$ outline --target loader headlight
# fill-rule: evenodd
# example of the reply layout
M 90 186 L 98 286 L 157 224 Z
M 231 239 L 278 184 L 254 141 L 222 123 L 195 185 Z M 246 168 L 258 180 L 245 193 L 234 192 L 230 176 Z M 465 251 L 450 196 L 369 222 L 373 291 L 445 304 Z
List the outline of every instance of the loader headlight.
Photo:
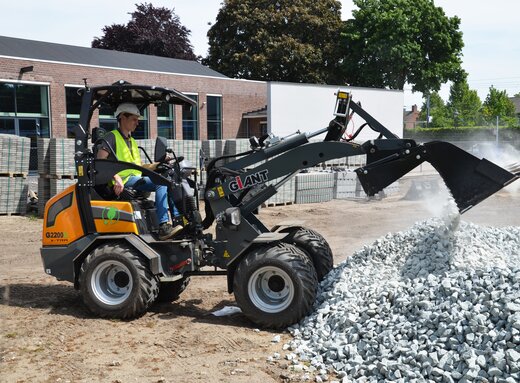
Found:
M 229 224 L 236 226 L 239 226 L 241 222 L 241 213 L 239 208 L 237 207 L 233 207 L 225 210 L 225 221 L 228 225 Z

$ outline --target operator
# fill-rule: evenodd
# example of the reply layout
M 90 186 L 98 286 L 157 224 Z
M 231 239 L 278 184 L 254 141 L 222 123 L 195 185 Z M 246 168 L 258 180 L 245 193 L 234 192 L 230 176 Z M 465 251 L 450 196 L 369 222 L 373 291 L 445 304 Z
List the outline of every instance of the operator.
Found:
M 108 148 L 108 144 L 114 149 L 118 160 L 136 164 L 142 167 L 138 146 L 134 138 L 131 136 L 138 126 L 140 114 L 138 107 L 132 103 L 122 103 L 117 108 L 115 113 L 118 123 L 118 128 L 106 134 L 103 142 L 98 149 L 97 154 L 98 159 L 108 159 L 116 160 L 110 152 Z M 149 177 L 142 177 L 140 171 L 133 169 L 128 169 L 115 174 L 109 185 L 113 187 L 114 192 L 118 197 L 125 187 L 131 187 L 136 190 L 150 192 L 155 190 L 155 203 L 159 224 L 159 239 L 164 240 L 174 237 L 183 228 L 180 224 L 174 227 L 169 223 L 167 186 L 163 185 L 156 185 L 151 181 Z M 173 207 L 175 213 L 177 210 Z

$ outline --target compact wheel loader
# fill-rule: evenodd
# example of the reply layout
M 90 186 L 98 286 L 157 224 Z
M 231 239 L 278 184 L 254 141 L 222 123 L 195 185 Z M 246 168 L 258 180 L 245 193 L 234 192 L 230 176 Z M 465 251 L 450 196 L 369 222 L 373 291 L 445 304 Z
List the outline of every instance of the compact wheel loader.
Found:
M 318 284 L 333 267 L 333 256 L 329 245 L 319 233 L 298 224 L 281 224 L 268 229 L 254 214 L 285 182 L 302 170 L 335 158 L 366 154 L 366 165 L 355 170 L 366 193 L 373 196 L 424 161 L 430 162 L 441 174 L 462 213 L 519 177 L 484 159 L 479 159 L 446 142 L 417 143 L 412 140 L 398 138 L 351 99 L 350 93 L 338 91 L 334 116 L 328 127 L 309 134 L 299 133 L 280 139 L 272 136 L 250 139 L 251 150 L 237 155 L 218 158 L 207 164 L 208 177 L 204 192 L 204 219 L 200 211 L 196 178 L 175 153 L 173 162 L 165 161 L 168 150 L 165 139 L 157 138 L 154 157 L 153 166 L 144 167 L 116 160 L 96 159 L 96 148 L 103 139 L 103 131 L 89 126 L 92 114 L 99 107 L 115 109 L 121 102 L 132 102 L 142 109 L 151 104 L 182 104 L 196 106 L 193 100 L 174 90 L 150 86 L 134 85 L 121 81 L 113 85 L 83 88 L 80 121 L 75 130 L 75 158 L 77 170 L 77 183 L 50 199 L 45 208 L 41 254 L 45 272 L 60 280 L 71 281 L 80 292 L 87 307 L 99 317 L 130 319 L 142 315 L 156 301 L 174 301 L 186 289 L 192 276 L 205 275 L 227 275 L 228 293 L 234 293 L 238 306 L 251 321 L 262 327 L 282 328 L 299 321 L 310 312 L 316 296 Z M 138 169 L 156 184 L 167 186 L 169 198 L 184 216 L 184 229 L 173 239 L 163 241 L 158 239 L 158 225 L 154 202 L 130 189 L 117 199 L 106 186 L 115 174 L 127 168 Z M 366 121 L 350 139 L 343 138 L 348 119 L 355 113 Z M 366 126 L 379 133 L 379 138 L 360 144 L 352 141 Z M 317 143 L 309 139 L 323 134 L 326 139 Z M 215 236 L 207 232 L 215 223 Z

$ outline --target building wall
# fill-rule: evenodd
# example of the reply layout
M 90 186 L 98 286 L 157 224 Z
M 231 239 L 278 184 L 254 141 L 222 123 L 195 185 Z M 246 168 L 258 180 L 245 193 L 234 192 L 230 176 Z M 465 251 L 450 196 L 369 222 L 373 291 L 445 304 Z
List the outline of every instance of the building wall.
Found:
M 206 94 L 222 95 L 222 138 L 236 138 L 239 134 L 242 118 L 242 114 L 265 106 L 267 99 L 267 84 L 263 82 L 172 74 L 77 65 L 22 59 L 0 57 L 0 81 L 16 81 L 45 83 L 49 85 L 50 103 L 51 137 L 67 137 L 66 116 L 65 85 L 83 86 L 83 78 L 87 78 L 89 86 L 106 85 L 122 79 L 135 84 L 154 85 L 171 88 L 187 93 L 198 93 L 199 101 L 199 139 L 207 139 L 207 129 Z M 176 139 L 182 139 L 182 114 L 180 106 L 176 106 Z M 150 139 L 157 136 L 157 128 L 156 113 L 150 109 Z M 20 75 L 20 68 L 33 65 L 33 71 Z M 97 120 L 91 123 L 96 124 Z

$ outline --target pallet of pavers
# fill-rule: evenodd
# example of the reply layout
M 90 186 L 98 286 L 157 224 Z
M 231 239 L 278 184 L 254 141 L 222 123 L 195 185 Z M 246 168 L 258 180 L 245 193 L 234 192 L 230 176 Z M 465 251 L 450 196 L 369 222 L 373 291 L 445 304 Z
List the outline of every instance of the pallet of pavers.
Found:
M 296 186 L 296 181 L 294 177 L 293 177 L 281 186 L 278 190 L 277 194 L 268 199 L 264 204 L 266 206 L 273 206 L 293 204 L 295 202 Z M 275 180 L 270 184 L 275 184 L 283 179 L 281 178 Z
M 50 174 L 50 138 L 37 138 L 37 146 L 38 168 L 38 174 Z
M 335 180 L 334 193 L 334 199 L 363 199 L 367 197 L 357 175 L 354 171 L 342 171 L 334 173 Z M 397 181 L 383 189 L 383 193 L 379 194 L 380 197 L 395 195 L 399 192 L 399 181 Z
M 138 147 L 143 148 L 146 152 L 152 162 L 154 161 L 155 147 L 155 141 L 157 140 L 151 139 L 138 139 L 140 140 L 136 140 Z M 139 149 L 139 150 L 141 161 L 144 164 L 150 163 L 146 157 L 145 152 L 144 154 L 143 150 Z
M 173 149 L 175 154 L 177 157 L 181 156 L 185 159 L 190 162 L 192 166 L 196 168 L 200 168 L 200 157 L 201 141 L 197 140 L 168 140 L 168 147 Z
M 233 139 L 231 140 L 226 140 L 224 150 L 224 155 L 234 155 L 250 151 L 251 149 L 251 145 L 248 139 Z M 224 163 L 227 163 L 235 160 L 237 158 L 226 159 Z
M 334 186 L 334 174 L 330 172 L 313 172 L 309 173 L 301 173 L 296 176 L 295 202 L 300 204 L 303 203 L 316 203 L 329 201 L 333 198 Z
M 49 146 L 50 146 L 50 167 L 49 171 L 50 175 L 59 177 L 72 178 L 76 175 L 75 156 L 75 141 L 71 138 L 51 138 Z
M 352 171 L 341 171 L 334 173 L 335 184 L 334 187 L 334 199 L 354 199 L 365 198 L 366 196 L 356 173 Z
M 30 138 L 15 135 L 5 134 L 0 134 L 0 175 L 9 176 L 27 176 L 29 168 L 30 148 Z
M 224 155 L 225 144 L 226 140 L 202 140 L 201 145 L 202 155 L 206 163 L 205 162 L 204 167 L 207 163 L 215 158 L 220 157 Z
M 27 210 L 28 183 L 26 177 L 18 177 L 0 176 L 0 215 L 21 214 L 25 214 Z

